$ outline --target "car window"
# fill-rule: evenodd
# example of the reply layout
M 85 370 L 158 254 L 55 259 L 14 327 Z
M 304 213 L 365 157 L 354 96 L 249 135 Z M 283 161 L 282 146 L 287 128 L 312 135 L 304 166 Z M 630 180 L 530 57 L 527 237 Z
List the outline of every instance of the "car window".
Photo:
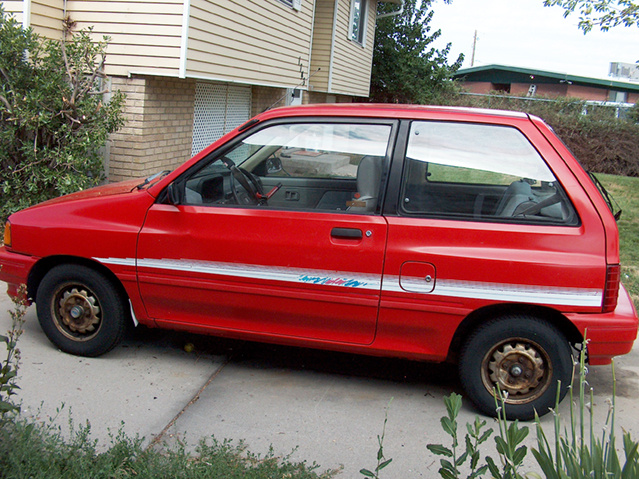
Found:
M 264 129 L 245 139 L 243 143 L 251 145 L 255 148 L 275 147 L 273 155 L 281 160 L 282 169 L 269 175 L 311 178 L 348 178 L 353 179 L 357 177 L 357 168 L 362 158 L 366 156 L 385 157 L 391 126 L 384 125 L 300 123 L 300 124 L 279 125 Z M 247 161 L 247 166 L 252 167 L 261 161 L 255 158 Z M 269 174 L 267 169 L 265 175 Z
M 189 204 L 254 206 L 292 209 L 342 211 L 352 213 L 375 213 L 377 209 L 387 166 L 385 162 L 392 126 L 387 124 L 314 122 L 298 122 L 268 126 L 238 141 L 222 155 L 215 155 L 205 160 L 202 166 L 186 180 L 185 202 Z M 252 189 L 257 191 L 258 199 L 253 195 Z M 238 168 L 233 175 L 228 170 Z
M 401 212 L 410 215 L 431 215 L 466 219 L 536 223 L 575 224 L 576 214 L 561 186 L 544 160 L 523 134 L 515 128 L 497 125 L 445 122 L 413 122 L 411 126 L 402 185 Z

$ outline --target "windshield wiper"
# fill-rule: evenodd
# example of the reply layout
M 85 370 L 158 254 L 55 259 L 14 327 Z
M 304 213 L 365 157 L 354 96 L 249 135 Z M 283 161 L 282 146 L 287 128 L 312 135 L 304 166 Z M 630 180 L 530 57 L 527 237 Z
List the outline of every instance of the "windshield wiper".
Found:
M 172 171 L 173 170 L 164 170 L 150 176 L 144 180 L 141 184 L 140 184 L 135 187 L 139 190 L 143 188 L 155 180 L 164 176 Z
M 600 192 L 606 202 L 614 217 L 617 222 L 620 219 L 622 214 L 622 210 L 618 204 L 614 199 L 609 193 L 600 181 L 592 172 L 588 172 L 588 174 L 591 178 Z

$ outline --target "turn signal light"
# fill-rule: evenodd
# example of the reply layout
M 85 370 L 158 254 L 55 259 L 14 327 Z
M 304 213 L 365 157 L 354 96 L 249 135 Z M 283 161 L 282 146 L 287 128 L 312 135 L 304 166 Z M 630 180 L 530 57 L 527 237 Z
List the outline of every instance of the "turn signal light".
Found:
M 4 234 L 4 245 L 10 247 L 11 247 L 11 224 L 7 221 L 5 225 Z

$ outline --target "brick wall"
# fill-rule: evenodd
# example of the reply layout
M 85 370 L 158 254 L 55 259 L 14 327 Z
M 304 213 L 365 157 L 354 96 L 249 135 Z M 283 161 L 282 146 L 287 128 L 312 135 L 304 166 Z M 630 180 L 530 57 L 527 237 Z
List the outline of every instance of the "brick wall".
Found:
M 121 89 L 127 96 L 125 111 L 126 124 L 124 128 L 112 135 L 108 163 L 109 181 L 118 181 L 126 179 L 144 177 L 164 169 L 173 169 L 190 158 L 193 134 L 193 115 L 195 92 L 195 81 L 187 79 L 179 79 L 159 77 L 112 77 L 112 90 Z
M 274 108 L 281 107 L 286 105 L 286 98 L 284 97 L 287 89 L 256 86 L 252 86 L 252 117 L 262 112 L 266 109 L 272 106 Z M 328 94 L 323 92 L 303 91 L 302 104 L 333 103 L 350 103 L 354 100 L 352 96 L 344 95 Z M 366 101 L 366 98 L 357 98 L 357 101 Z
M 286 89 L 260 86 L 253 86 L 252 89 L 251 116 L 254 116 L 264 111 L 273 105 L 273 108 L 281 107 L 286 105 L 286 97 L 285 99 Z
M 312 104 L 323 103 L 342 103 L 363 102 L 367 102 L 368 98 L 358 97 L 353 97 L 348 95 L 330 94 L 323 92 L 315 92 L 312 91 L 304 93 L 304 103 Z

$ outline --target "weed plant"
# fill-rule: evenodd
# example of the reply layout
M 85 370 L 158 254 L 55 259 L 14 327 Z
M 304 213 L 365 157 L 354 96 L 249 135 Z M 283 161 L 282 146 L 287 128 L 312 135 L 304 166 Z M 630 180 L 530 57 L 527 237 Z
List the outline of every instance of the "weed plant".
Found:
M 595 433 L 594 424 L 593 390 L 586 391 L 587 383 L 586 379 L 587 369 L 585 362 L 585 350 L 580 355 L 578 387 L 578 408 L 575 412 L 572 387 L 570 393 L 570 426 L 561 431 L 560 415 L 554 409 L 554 442 L 549 441 L 537 416 L 535 421 L 537 432 L 537 449 L 533 449 L 532 453 L 547 479 L 582 478 L 602 479 L 606 478 L 635 479 L 639 476 L 639 443 L 632 440 L 630 433 L 623 431 L 623 448 L 625 456 L 623 464 L 619 457 L 616 443 L 615 420 L 616 381 L 613 362 L 613 392 L 601 438 Z
M 373 471 L 366 469 L 361 469 L 360 472 L 363 476 L 375 479 L 379 479 L 379 475 L 380 471 L 388 466 L 392 461 L 392 459 L 386 459 L 384 455 L 383 443 L 385 437 L 386 427 L 388 420 L 388 411 L 392 402 L 392 397 L 386 409 L 384 422 L 383 425 L 382 434 L 377 436 L 378 444 L 377 461 L 377 465 Z
M 459 455 L 458 427 L 457 418 L 462 405 L 462 398 L 460 394 L 453 393 L 443 399 L 447 412 L 447 416 L 442 417 L 440 421 L 443 429 L 452 439 L 451 449 L 439 444 L 430 444 L 426 447 L 434 454 L 442 456 L 449 459 L 441 459 L 439 473 L 444 478 L 460 478 L 460 467 L 470 458 L 469 466 L 470 470 L 467 478 L 472 479 L 483 476 L 488 468 L 487 464 L 479 466 L 480 456 L 479 446 L 487 440 L 493 432 L 493 429 L 483 430 L 486 425 L 486 420 L 480 420 L 477 415 L 473 424 L 466 424 L 467 433 L 464 439 L 465 451 Z
M 575 399 L 572 386 L 570 390 L 570 420 L 562 429 L 561 416 L 558 411 L 559 395 L 556 400 L 555 409 L 551 411 L 554 416 L 554 438 L 549 439 L 537 414 L 534 422 L 537 436 L 537 447 L 532 449 L 532 453 L 545 479 L 636 479 L 639 475 L 639 442 L 633 440 L 629 432 L 623 432 L 622 440 L 623 458 L 619 456 L 615 426 L 615 403 L 616 389 L 613 363 L 613 392 L 603 431 L 600 436 L 594 430 L 593 390 L 587 384 L 586 348 L 582 348 L 579 357 L 577 395 Z M 466 459 L 471 458 L 469 473 L 465 476 L 469 479 L 480 477 L 488 471 L 493 479 L 542 478 L 537 472 L 520 473 L 528 449 L 522 443 L 529 431 L 528 426 L 520 426 L 518 421 L 509 422 L 506 416 L 505 398 L 498 393 L 496 402 L 498 431 L 495 437 L 495 445 L 501 468 L 491 456 L 485 456 L 486 465 L 479 466 L 480 456 L 479 446 L 494 432 L 490 428 L 482 432 L 485 422 L 476 417 L 473 424 L 466 423 L 467 432 L 465 437 L 466 451 L 457 457 L 457 417 L 462 404 L 461 397 L 454 393 L 444 399 L 448 415 L 441 418 L 442 428 L 452 440 L 451 449 L 440 444 L 426 446 L 433 454 L 441 456 L 439 474 L 443 479 L 456 479 L 464 477 L 460 469 Z
M 22 328 L 25 321 L 26 307 L 24 300 L 20 299 L 14 299 L 14 309 L 9 312 L 11 317 L 11 326 L 6 335 L 0 335 L 0 344 L 4 344 L 6 349 L 6 354 L 5 359 L 0 362 L 0 426 L 4 422 L 6 414 L 18 412 L 20 408 L 12 400 L 12 396 L 16 395 L 16 390 L 20 388 L 17 383 L 17 376 L 21 357 L 21 353 L 18 347 L 18 340 L 23 332 Z M 25 298 L 25 288 L 21 288 L 18 298 Z

